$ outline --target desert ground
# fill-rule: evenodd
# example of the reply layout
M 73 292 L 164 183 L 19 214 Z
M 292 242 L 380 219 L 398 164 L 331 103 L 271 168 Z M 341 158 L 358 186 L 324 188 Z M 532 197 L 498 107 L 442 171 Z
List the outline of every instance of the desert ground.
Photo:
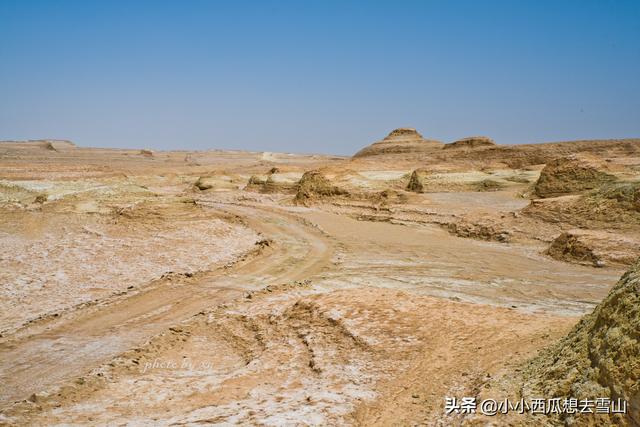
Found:
M 60 140 L 0 141 L 0 425 L 352 425 L 356 426 L 471 425 L 640 425 L 640 144 L 640 139 L 580 141 L 518 145 L 496 144 L 488 137 L 471 137 L 443 144 L 408 128 L 399 128 L 350 157 L 238 151 L 164 151 L 85 148 Z M 505 400 L 538 398 L 623 399 L 628 405 L 625 413 L 510 413 L 490 415 L 445 411 L 447 397 Z

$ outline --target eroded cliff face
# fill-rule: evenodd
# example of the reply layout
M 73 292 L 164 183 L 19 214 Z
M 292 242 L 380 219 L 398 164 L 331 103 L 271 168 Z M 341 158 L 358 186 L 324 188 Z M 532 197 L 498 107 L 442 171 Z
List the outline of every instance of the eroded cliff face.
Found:
M 628 402 L 628 415 L 599 415 L 595 417 L 577 417 L 570 419 L 572 415 L 564 414 L 564 421 L 577 425 L 640 425 L 640 259 L 622 277 L 602 302 L 591 314 L 585 316 L 564 339 L 542 353 L 528 364 L 525 370 L 525 393 L 564 398 L 591 399 L 598 397 L 621 398 Z

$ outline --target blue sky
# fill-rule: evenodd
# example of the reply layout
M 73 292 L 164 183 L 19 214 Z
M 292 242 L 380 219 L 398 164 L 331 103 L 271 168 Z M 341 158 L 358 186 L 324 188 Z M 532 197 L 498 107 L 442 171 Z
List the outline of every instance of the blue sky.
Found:
M 219 148 L 350 154 L 399 126 L 413 126 L 426 136 L 446 141 L 477 134 L 492 136 L 498 143 L 524 143 L 574 139 L 640 137 L 640 1 L 319 1 L 56 1 L 0 0 L 0 139 L 67 138 L 85 146 L 202 149 Z

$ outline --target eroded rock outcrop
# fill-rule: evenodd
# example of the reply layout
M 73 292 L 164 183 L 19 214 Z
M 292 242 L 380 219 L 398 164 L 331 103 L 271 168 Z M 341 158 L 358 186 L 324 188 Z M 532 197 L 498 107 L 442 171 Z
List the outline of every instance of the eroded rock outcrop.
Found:
M 295 200 L 296 203 L 307 204 L 317 199 L 334 196 L 347 195 L 347 191 L 334 185 L 318 170 L 312 170 L 304 173 L 297 185 Z
M 442 148 L 443 143 L 435 140 L 425 139 L 416 129 L 410 128 L 398 128 L 389 133 L 383 140 L 364 148 L 354 155 L 354 158 L 372 156 L 419 153 L 424 153 L 434 151 Z
M 581 195 L 532 200 L 530 205 L 521 211 L 526 215 L 552 223 L 572 225 L 581 228 L 610 230 L 615 229 L 623 229 L 636 230 L 640 229 L 640 182 L 617 182 L 606 185 Z
M 640 255 L 640 242 L 630 237 L 621 236 L 602 231 L 584 230 L 577 229 L 564 232 L 553 241 L 546 252 L 550 256 L 555 259 L 570 262 L 601 267 L 612 264 L 621 265 L 631 265 Z
M 544 167 L 538 180 L 535 185 L 535 194 L 540 197 L 554 197 L 562 195 L 580 192 L 597 188 L 604 184 L 615 181 L 616 177 L 610 173 L 609 167 L 602 161 L 594 157 L 583 155 L 571 155 L 573 156 L 564 157 L 551 161 Z
M 408 191 L 420 193 L 425 192 L 426 188 L 423 182 L 424 178 L 429 175 L 429 171 L 422 169 L 417 169 L 412 172 L 408 183 L 406 189 Z
M 467 137 L 448 144 L 445 144 L 443 148 L 446 149 L 471 149 L 481 147 L 487 147 L 496 146 L 495 142 L 491 138 L 483 136 L 474 136 L 472 137 Z
M 526 366 L 524 373 L 524 391 L 526 395 L 546 396 L 550 398 L 575 398 L 579 400 L 600 398 L 623 399 L 628 403 L 628 414 L 587 416 L 560 414 L 565 425 L 579 426 L 588 425 L 640 425 L 640 259 L 624 275 L 592 313 L 585 316 L 564 339 L 541 353 Z

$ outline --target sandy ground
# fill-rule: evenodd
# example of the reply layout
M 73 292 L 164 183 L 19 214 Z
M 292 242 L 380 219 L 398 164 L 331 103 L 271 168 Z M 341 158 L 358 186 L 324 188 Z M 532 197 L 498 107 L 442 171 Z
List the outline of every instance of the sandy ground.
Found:
M 257 235 L 248 229 L 199 212 L 170 212 L 160 207 L 163 217 L 156 221 L 147 221 L 143 224 L 128 218 L 116 221 L 105 221 L 92 215 L 77 215 L 74 221 L 69 221 L 67 215 L 48 215 L 42 212 L 31 212 L 3 220 L 1 235 L 4 253 L 0 261 L 0 331 L 7 331 L 40 316 L 57 312 L 88 301 L 98 300 L 114 293 L 144 284 L 170 271 L 192 273 L 209 270 L 216 265 L 231 261 L 251 248 L 258 239 Z
M 623 271 L 623 266 L 595 267 L 553 260 L 543 252 L 562 226 L 533 220 L 520 213 L 529 203 L 523 196 L 540 170 L 445 171 L 434 178 L 440 191 L 403 195 L 402 204 L 370 195 L 388 189 L 400 191 L 411 170 L 400 164 L 349 163 L 345 158 L 245 152 L 153 153 L 150 157 L 135 150 L 94 150 L 69 147 L 46 153 L 39 147 L 5 147 L 0 162 L 0 425 L 456 425 L 463 420 L 443 415 L 446 396 L 476 395 L 491 377 L 503 375 L 560 337 L 604 297 Z M 368 195 L 319 201 L 303 206 L 294 202 L 288 186 L 309 169 L 324 169 L 332 181 Z M 501 191 L 481 192 L 461 187 L 490 176 L 508 183 Z M 242 190 L 251 176 L 275 176 L 268 191 Z M 463 238 L 460 224 L 476 225 L 486 220 L 492 227 Z M 204 175 L 215 187 L 202 192 L 193 186 Z M 504 231 L 508 239 L 493 239 Z M 515 174 L 525 178 L 508 182 Z

